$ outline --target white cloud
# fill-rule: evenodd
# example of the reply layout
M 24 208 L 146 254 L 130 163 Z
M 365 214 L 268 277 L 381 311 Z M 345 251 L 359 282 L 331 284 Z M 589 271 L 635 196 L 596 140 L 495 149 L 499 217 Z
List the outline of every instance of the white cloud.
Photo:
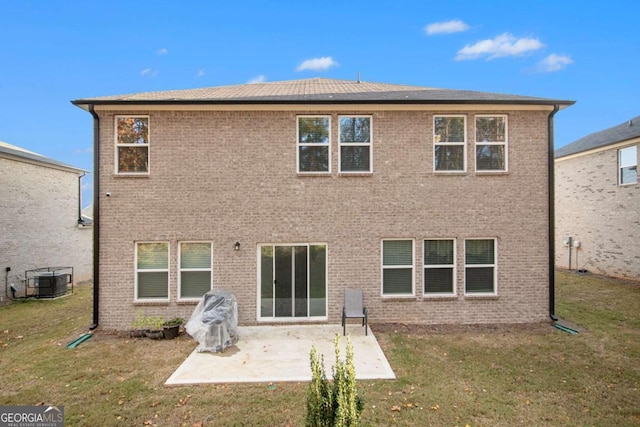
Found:
M 508 33 L 504 33 L 492 39 L 482 40 L 472 45 L 467 45 L 458 51 L 455 60 L 471 60 L 486 56 L 488 60 L 501 57 L 512 56 L 519 56 L 542 48 L 546 46 L 537 39 L 527 38 L 523 38 L 517 39 L 512 35 Z
M 158 55 L 164 55 L 168 54 L 168 50 L 165 48 L 160 48 L 162 49 L 158 49 L 156 53 Z
M 441 34 L 449 34 L 459 32 L 463 32 L 469 29 L 469 26 L 465 22 L 458 20 L 452 20 L 444 22 L 438 22 L 430 24 L 425 27 L 425 30 L 428 35 Z
M 329 56 L 328 57 L 315 58 L 306 60 L 299 65 L 296 69 L 296 71 L 312 70 L 313 71 L 321 71 L 326 70 L 332 67 L 340 65 Z
M 573 60 L 569 56 L 563 55 L 552 54 L 542 60 L 538 65 L 540 70 L 546 72 L 553 72 L 558 71 L 564 69 L 568 65 L 573 63 Z
M 140 70 L 140 75 L 143 76 L 149 76 L 154 77 L 158 75 L 158 70 L 155 70 L 151 68 L 146 68 L 141 71 Z
M 205 70 L 203 69 L 199 69 L 197 73 L 197 77 L 201 77 L 205 75 Z
M 82 184 L 81 188 L 83 191 L 92 190 L 93 190 L 93 183 L 91 182 L 87 182 Z
M 74 150 L 75 155 L 76 154 L 80 154 L 93 153 L 93 147 L 87 147 L 89 148 L 78 149 Z
M 267 79 L 265 75 L 259 75 L 251 79 L 247 82 L 248 84 L 261 83 L 266 81 Z

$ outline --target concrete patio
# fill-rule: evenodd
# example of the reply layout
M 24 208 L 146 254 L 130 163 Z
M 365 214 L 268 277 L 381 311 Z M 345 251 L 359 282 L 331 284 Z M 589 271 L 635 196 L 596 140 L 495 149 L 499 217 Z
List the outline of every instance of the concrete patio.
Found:
M 261 326 L 239 327 L 239 341 L 221 353 L 198 353 L 195 349 L 168 379 L 164 385 L 177 385 L 219 383 L 264 382 L 286 382 L 309 381 L 311 377 L 309 356 L 312 345 L 316 347 L 318 354 L 324 356 L 324 364 L 327 375 L 331 377 L 331 368 L 335 362 L 335 351 L 333 341 L 336 335 L 340 335 L 340 358 L 344 360 L 346 353 L 346 337 L 342 337 L 342 327 L 338 325 L 284 325 L 280 326 Z M 395 379 L 395 376 L 371 329 L 366 337 L 363 326 L 351 322 L 347 327 L 347 333 L 350 337 L 353 348 L 355 369 L 357 379 Z

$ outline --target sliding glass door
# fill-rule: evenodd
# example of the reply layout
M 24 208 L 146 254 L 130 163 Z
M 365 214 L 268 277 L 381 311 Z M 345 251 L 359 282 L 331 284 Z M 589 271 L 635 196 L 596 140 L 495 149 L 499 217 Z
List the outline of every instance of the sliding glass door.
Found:
M 260 307 L 259 318 L 264 319 L 276 319 L 326 317 L 326 245 L 320 244 L 297 244 L 293 245 L 260 245 L 259 261 L 260 277 L 259 295 Z

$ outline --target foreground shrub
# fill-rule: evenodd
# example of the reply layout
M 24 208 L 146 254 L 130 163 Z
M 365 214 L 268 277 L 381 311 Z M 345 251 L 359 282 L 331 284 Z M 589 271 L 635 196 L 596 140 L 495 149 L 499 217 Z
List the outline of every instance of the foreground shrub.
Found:
M 360 418 L 363 408 L 363 403 L 358 395 L 353 360 L 353 348 L 349 338 L 347 338 L 346 357 L 345 362 L 340 359 L 339 338 L 337 334 L 334 340 L 336 362 L 332 369 L 333 382 L 328 381 L 324 368 L 324 355 L 319 360 L 315 345 L 311 348 L 310 358 L 312 377 L 307 396 L 307 402 L 306 427 L 355 427 L 360 425 Z

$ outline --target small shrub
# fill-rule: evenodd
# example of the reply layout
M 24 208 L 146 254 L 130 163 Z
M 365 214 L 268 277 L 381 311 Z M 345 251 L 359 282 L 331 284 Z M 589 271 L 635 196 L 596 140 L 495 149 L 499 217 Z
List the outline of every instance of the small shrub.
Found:
M 146 319 L 143 312 L 141 311 L 137 311 L 136 314 L 135 318 L 132 323 L 132 327 L 135 329 L 143 329 L 146 325 Z
M 353 348 L 348 337 L 347 341 L 346 356 L 345 362 L 340 359 L 339 344 L 339 335 L 335 336 L 334 342 L 336 362 L 332 368 L 333 382 L 328 381 L 324 368 L 324 356 L 318 359 L 317 350 L 312 346 L 310 357 L 312 377 L 307 396 L 307 402 L 306 427 L 359 427 L 363 404 L 358 394 L 356 385 L 355 370 L 353 362 Z
M 162 329 L 162 324 L 163 326 L 164 321 L 162 316 L 150 316 L 145 318 L 145 326 L 149 329 L 153 330 L 157 330 Z
M 174 326 L 178 326 L 184 324 L 184 319 L 179 317 L 177 317 L 163 322 L 162 326 L 169 327 Z

